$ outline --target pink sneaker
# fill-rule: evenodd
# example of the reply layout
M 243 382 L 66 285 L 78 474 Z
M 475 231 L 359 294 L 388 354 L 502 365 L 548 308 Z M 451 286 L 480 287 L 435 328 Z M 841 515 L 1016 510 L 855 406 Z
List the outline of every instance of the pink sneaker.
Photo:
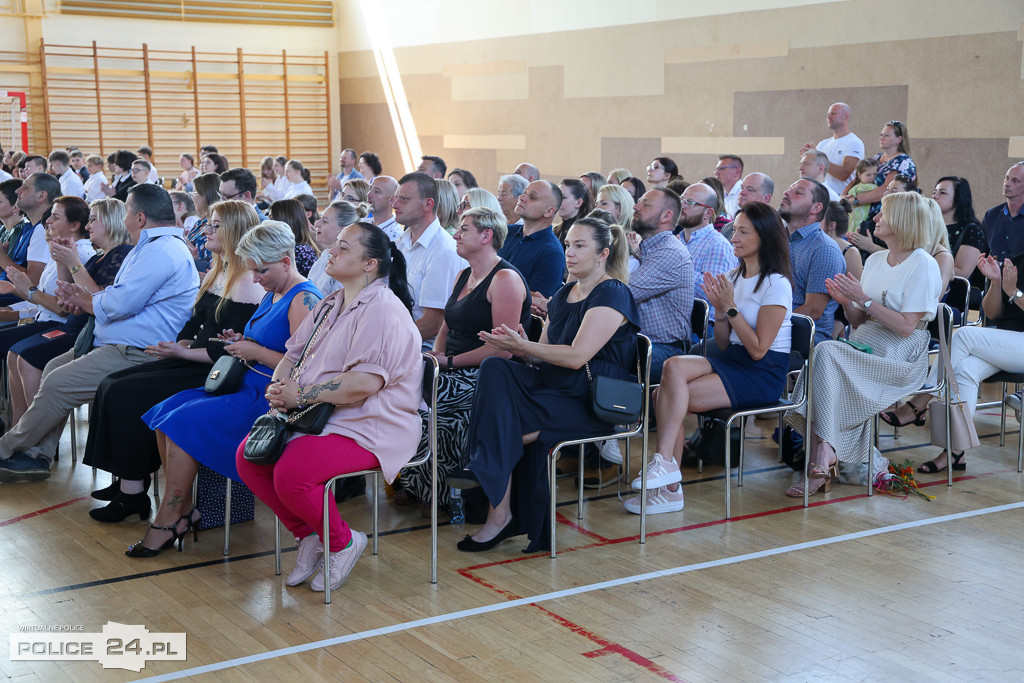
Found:
M 300 585 L 316 572 L 322 565 L 323 546 L 318 534 L 312 533 L 298 542 L 298 547 L 295 567 L 286 579 L 286 585 L 292 587 Z
M 345 582 L 365 548 L 367 544 L 367 535 L 358 531 L 352 531 L 352 542 L 348 547 L 338 552 L 331 552 L 329 560 L 329 568 L 332 591 L 337 589 Z M 312 590 L 319 592 L 324 591 L 325 585 L 322 562 L 320 568 L 312 580 L 311 585 Z
M 672 458 L 666 459 L 659 453 L 655 453 L 649 463 L 647 471 L 647 485 L 649 490 L 670 485 L 681 481 L 681 473 L 679 467 Z M 642 485 L 642 479 L 639 475 L 631 484 L 632 488 L 639 491 Z
M 648 490 L 646 508 L 647 514 L 657 514 L 682 511 L 684 507 L 684 496 L 681 484 L 676 491 L 670 491 L 667 486 Z M 623 504 L 628 512 L 639 515 L 641 511 L 641 498 L 637 495 Z

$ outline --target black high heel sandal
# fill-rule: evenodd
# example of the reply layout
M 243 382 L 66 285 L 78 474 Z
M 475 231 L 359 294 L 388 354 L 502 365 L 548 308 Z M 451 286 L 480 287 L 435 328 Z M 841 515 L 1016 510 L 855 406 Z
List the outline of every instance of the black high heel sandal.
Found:
M 194 506 L 184 518 L 186 520 L 187 526 L 183 533 L 183 536 L 188 534 L 191 530 L 193 534 L 193 541 L 198 542 L 198 536 L 199 526 L 202 521 L 202 513 Z M 198 519 L 193 520 L 193 514 L 199 513 Z
M 125 554 L 126 556 L 136 558 L 149 558 L 157 556 L 161 552 L 171 547 L 177 542 L 179 552 L 183 551 L 183 540 L 189 528 L 189 521 L 186 516 L 182 516 L 171 526 L 158 526 L 151 524 L 149 529 L 163 531 L 169 531 L 173 534 L 166 542 L 156 549 L 149 548 L 144 546 L 145 537 L 137 543 L 129 547 Z M 178 526 L 182 521 L 186 521 L 186 527 L 184 531 L 178 532 Z
M 958 453 L 953 453 L 951 458 L 948 454 L 946 458 L 947 464 L 941 468 L 936 465 L 934 460 L 924 462 L 917 468 L 920 473 L 932 474 L 945 471 L 951 461 L 951 466 L 954 471 L 962 471 L 966 470 L 965 452 Z M 947 454 L 944 450 L 940 455 Z
M 900 421 L 895 411 L 887 411 L 879 415 L 880 419 L 887 424 L 894 427 L 904 427 L 912 424 L 916 426 L 923 426 L 926 424 L 927 406 L 923 409 L 919 410 L 913 406 L 913 404 L 908 403 L 915 416 L 914 419 L 904 422 Z

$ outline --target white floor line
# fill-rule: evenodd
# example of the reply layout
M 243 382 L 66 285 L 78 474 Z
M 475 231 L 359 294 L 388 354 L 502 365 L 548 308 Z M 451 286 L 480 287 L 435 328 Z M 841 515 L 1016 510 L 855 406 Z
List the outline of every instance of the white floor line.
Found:
M 138 680 L 154 682 L 170 681 L 327 647 L 474 616 L 630 584 L 712 568 L 730 565 L 752 560 L 899 531 L 1024 508 L 1024 501 L 882 527 L 725 558 L 630 576 L 538 595 L 425 618 L 289 647 Z

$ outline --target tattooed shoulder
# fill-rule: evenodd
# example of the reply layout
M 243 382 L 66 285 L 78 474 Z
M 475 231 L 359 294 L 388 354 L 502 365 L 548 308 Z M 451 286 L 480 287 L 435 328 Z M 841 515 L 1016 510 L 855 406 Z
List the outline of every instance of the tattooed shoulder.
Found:
M 317 295 L 311 292 L 307 291 L 303 293 L 303 298 L 302 302 L 304 306 L 311 310 L 319 303 L 320 299 Z

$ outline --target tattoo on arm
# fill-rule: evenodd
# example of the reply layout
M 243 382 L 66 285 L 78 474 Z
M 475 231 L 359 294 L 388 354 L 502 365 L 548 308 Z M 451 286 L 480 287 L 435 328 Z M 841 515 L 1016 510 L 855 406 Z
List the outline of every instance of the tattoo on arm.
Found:
M 311 311 L 321 299 L 313 293 L 308 291 L 303 293 L 303 298 L 302 303 Z
M 305 404 L 317 402 L 321 394 L 335 390 L 339 388 L 343 381 L 341 375 L 335 378 L 326 382 L 308 387 L 303 393 L 301 397 L 303 403 Z

